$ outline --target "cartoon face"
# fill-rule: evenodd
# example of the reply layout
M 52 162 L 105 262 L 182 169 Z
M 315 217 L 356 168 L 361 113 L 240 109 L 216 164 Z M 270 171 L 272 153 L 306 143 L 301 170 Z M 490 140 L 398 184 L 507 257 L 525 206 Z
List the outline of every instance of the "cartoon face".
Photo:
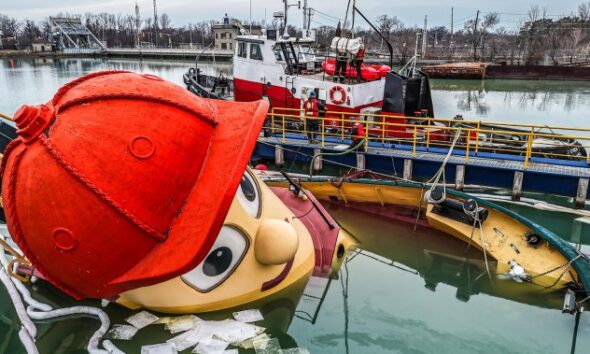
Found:
M 303 224 L 278 198 L 270 189 L 248 170 L 244 174 L 224 223 L 214 244 L 205 259 L 195 268 L 179 277 L 156 285 L 133 290 L 122 294 L 116 302 L 131 308 L 141 307 L 163 312 L 177 313 L 204 312 L 239 306 L 273 294 L 310 275 L 314 266 L 314 247 L 309 233 Z

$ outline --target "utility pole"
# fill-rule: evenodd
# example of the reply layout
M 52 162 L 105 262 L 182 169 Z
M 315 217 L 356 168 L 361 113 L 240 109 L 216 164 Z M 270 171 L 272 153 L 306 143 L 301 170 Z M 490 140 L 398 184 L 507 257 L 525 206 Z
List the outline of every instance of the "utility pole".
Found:
M 159 46 L 158 45 L 158 20 L 157 9 L 156 0 L 153 0 L 154 14 L 154 37 L 155 47 Z
M 449 42 L 449 49 L 452 51 L 455 44 L 454 42 L 455 40 L 455 8 L 453 7 L 451 7 L 451 39 Z
M 252 35 L 252 0 L 250 0 L 249 3 L 249 35 Z
M 135 9 L 135 13 L 136 19 L 135 17 L 136 32 L 137 48 L 141 47 L 140 46 L 140 31 L 141 21 L 138 3 L 136 1 Z
M 428 35 L 427 30 L 427 15 L 425 15 L 424 25 L 422 41 L 422 57 L 424 58 L 426 57 L 427 45 L 427 39 Z
M 302 26 L 303 33 L 303 37 L 307 37 L 307 18 L 309 9 L 308 4 L 308 0 L 304 0 L 303 5 L 303 28 Z
M 476 18 L 473 31 L 473 49 L 474 61 L 477 61 L 477 49 L 479 42 L 478 44 L 477 33 L 479 18 L 480 10 L 478 10 L 476 16 Z

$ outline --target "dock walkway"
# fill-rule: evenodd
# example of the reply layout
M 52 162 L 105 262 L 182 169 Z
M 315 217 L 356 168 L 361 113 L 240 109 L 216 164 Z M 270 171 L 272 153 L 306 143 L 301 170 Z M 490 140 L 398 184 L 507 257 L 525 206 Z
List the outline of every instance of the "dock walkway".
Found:
M 550 193 L 574 198 L 577 207 L 583 206 L 588 196 L 588 182 L 590 178 L 590 168 L 581 161 L 568 161 L 537 158 L 531 158 L 526 169 L 524 163 L 524 157 L 504 154 L 500 154 L 467 152 L 461 149 L 456 149 L 448 160 L 445 175 L 447 183 L 454 183 L 456 189 L 462 190 L 465 185 L 475 185 L 510 189 L 514 199 L 518 199 L 525 192 Z M 369 143 L 368 150 L 337 156 L 322 156 L 315 161 L 314 170 L 319 171 L 324 163 L 334 163 L 415 180 L 428 180 L 439 170 L 446 156 L 446 150 L 420 147 L 414 151 L 411 145 Z M 282 136 L 260 137 L 254 155 L 281 165 L 288 161 L 311 162 L 313 156 L 322 153 L 338 153 L 337 145 L 350 144 L 350 140 L 328 139 L 323 144 L 309 144 L 303 135 L 289 134 L 284 140 Z

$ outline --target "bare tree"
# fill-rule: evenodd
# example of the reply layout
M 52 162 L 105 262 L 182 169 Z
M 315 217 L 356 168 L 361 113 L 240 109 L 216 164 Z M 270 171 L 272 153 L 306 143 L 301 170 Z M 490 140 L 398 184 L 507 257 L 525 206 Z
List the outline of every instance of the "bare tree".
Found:
M 465 24 L 464 30 L 466 33 L 472 48 L 474 62 L 479 60 L 478 51 L 482 43 L 483 38 L 487 35 L 489 30 L 490 30 L 498 24 L 500 19 L 497 13 L 490 13 L 485 15 L 483 20 L 479 22 L 479 12 L 478 17 L 474 20 L 467 21 Z

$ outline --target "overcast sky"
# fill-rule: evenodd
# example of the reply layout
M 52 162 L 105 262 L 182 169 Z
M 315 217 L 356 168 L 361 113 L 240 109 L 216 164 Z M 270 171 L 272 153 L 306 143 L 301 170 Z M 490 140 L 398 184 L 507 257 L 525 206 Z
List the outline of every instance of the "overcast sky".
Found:
M 484 12 L 501 12 L 501 24 L 509 29 L 516 26 L 533 3 L 547 9 L 548 14 L 554 16 L 568 14 L 575 10 L 582 1 L 569 0 L 551 1 L 487 0 L 357 0 L 357 5 L 371 20 L 382 14 L 396 16 L 409 26 L 417 24 L 422 26 L 425 14 L 429 19 L 429 27 L 437 25 L 450 25 L 451 7 L 455 8 L 455 28 L 461 28 L 466 19 L 473 18 L 478 9 Z M 78 14 L 89 12 L 107 12 L 129 14 L 134 13 L 135 0 L 0 0 L 0 13 L 21 19 L 28 18 L 39 20 L 60 12 Z M 171 17 L 173 25 L 179 26 L 192 22 L 197 22 L 208 19 L 221 19 L 225 11 L 234 18 L 249 19 L 249 0 L 158 0 L 158 14 L 166 13 Z M 252 20 L 263 20 L 266 14 L 268 20 L 272 20 L 272 11 L 282 10 L 282 0 L 252 0 Z M 311 6 L 324 13 L 337 18 L 343 17 L 346 8 L 347 0 L 308 0 Z M 153 0 L 138 0 L 142 17 L 153 16 Z M 323 24 L 335 24 L 335 20 L 324 15 L 318 14 L 314 17 L 314 27 Z M 293 23 L 299 26 L 301 19 L 300 11 L 292 7 L 289 13 Z M 290 1 L 296 4 L 296 0 Z

